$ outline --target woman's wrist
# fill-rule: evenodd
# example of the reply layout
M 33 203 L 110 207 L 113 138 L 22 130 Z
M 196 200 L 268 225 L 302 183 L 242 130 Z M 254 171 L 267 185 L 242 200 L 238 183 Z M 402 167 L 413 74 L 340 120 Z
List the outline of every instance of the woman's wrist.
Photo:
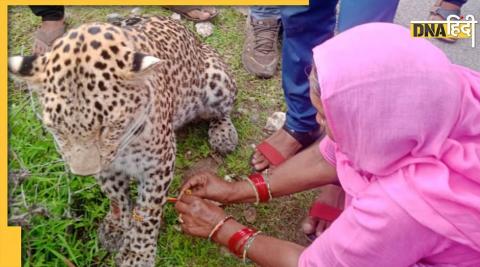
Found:
M 246 227 L 236 221 L 231 219 L 231 220 L 226 221 L 222 226 L 216 233 L 212 238 L 215 242 L 221 245 L 226 246 L 228 245 L 228 242 L 231 236 L 240 230 Z
M 247 181 L 238 181 L 240 182 L 236 182 L 232 183 L 232 189 L 230 193 L 225 197 L 227 198 L 225 202 L 225 203 L 229 203 L 250 202 L 254 202 L 256 198 L 255 196 L 255 192 Z

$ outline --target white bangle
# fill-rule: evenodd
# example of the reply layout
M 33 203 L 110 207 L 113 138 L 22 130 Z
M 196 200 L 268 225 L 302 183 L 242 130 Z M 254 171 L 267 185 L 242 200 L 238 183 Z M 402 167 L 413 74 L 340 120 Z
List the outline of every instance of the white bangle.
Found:
M 228 215 L 217 223 L 210 233 L 208 237 L 208 241 L 211 241 L 212 238 L 215 233 L 224 225 L 227 220 L 232 219 L 233 219 L 233 216 L 229 215 Z
M 248 238 L 248 239 L 244 247 L 243 252 L 243 263 L 246 264 L 247 264 L 246 259 L 247 261 L 247 252 L 250 247 L 253 243 L 253 242 L 257 236 L 258 235 L 262 232 L 261 231 L 257 231 L 259 232 L 256 232 Z
M 248 181 L 248 182 L 251 186 L 255 194 L 256 200 L 255 205 L 258 205 L 260 201 L 259 193 L 258 193 L 257 189 L 251 180 L 247 177 L 243 176 L 243 179 Z

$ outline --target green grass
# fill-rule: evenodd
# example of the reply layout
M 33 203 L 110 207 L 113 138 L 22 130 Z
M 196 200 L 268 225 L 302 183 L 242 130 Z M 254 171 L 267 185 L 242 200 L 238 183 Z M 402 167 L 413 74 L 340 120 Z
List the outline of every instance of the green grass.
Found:
M 44 131 L 32 108 L 25 85 L 9 81 L 9 169 L 12 174 L 21 170 L 28 170 L 30 176 L 22 183 L 10 183 L 10 218 L 24 214 L 22 240 L 22 259 L 24 266 L 65 266 L 70 263 L 76 266 L 105 266 L 113 263 L 114 256 L 102 249 L 97 238 L 97 227 L 108 209 L 108 200 L 102 193 L 92 177 L 79 177 L 67 173 L 50 135 Z M 215 30 L 213 35 L 202 39 L 220 52 L 230 66 L 237 81 L 239 91 L 233 119 L 239 134 L 240 143 L 236 151 L 222 159 L 217 172 L 221 175 L 244 175 L 250 173 L 249 158 L 252 152 L 250 145 L 264 138 L 262 129 L 268 115 L 275 111 L 284 110 L 283 96 L 278 75 L 271 80 L 259 80 L 244 71 L 241 61 L 241 55 L 244 37 L 243 33 L 245 17 L 231 8 L 222 8 L 219 16 L 214 20 Z M 158 242 L 157 266 L 239 266 L 240 262 L 220 249 L 217 245 L 181 234 L 177 229 L 176 213 L 171 206 L 166 206 L 164 216 L 164 222 Z M 255 227 L 275 236 L 304 243 L 298 228 L 298 224 L 311 200 L 312 193 L 297 195 L 276 200 L 269 205 L 256 207 Z M 188 126 L 178 134 L 178 146 L 175 178 L 171 188 L 171 195 L 175 194 L 184 173 L 200 161 L 213 156 L 207 140 L 207 124 L 202 123 Z M 14 7 L 9 10 L 9 55 L 30 54 L 33 33 L 40 22 L 26 7 Z M 67 7 L 67 21 L 70 26 L 92 21 L 105 21 L 107 14 L 115 12 L 126 15 L 132 7 Z M 227 208 L 239 220 L 245 223 L 244 211 L 253 207 L 245 204 Z M 169 15 L 170 11 L 157 7 L 145 7 L 142 11 L 146 14 Z M 193 23 L 182 20 L 191 29 L 195 28 Z M 250 112 L 237 112 L 240 108 Z

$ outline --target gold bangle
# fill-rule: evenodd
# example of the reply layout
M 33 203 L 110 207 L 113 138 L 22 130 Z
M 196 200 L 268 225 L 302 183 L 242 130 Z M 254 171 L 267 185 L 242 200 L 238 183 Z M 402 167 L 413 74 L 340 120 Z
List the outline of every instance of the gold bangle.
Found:
M 253 242 L 257 236 L 258 235 L 262 232 L 261 231 L 257 231 L 259 232 L 256 232 L 248 238 L 247 242 L 246 242 L 244 247 L 243 250 L 243 263 L 246 264 L 248 263 L 246 261 L 247 257 L 247 252 L 250 247 L 253 243 Z
M 264 178 L 265 183 L 267 186 L 268 193 L 269 197 L 269 200 L 267 201 L 271 201 L 273 197 L 272 197 L 270 184 L 269 175 L 269 170 L 268 168 L 265 172 L 266 174 Z
M 255 205 L 258 205 L 260 201 L 260 199 L 257 189 L 253 183 L 250 179 L 244 176 L 243 179 L 248 181 L 248 182 L 251 186 L 255 194 L 256 200 Z

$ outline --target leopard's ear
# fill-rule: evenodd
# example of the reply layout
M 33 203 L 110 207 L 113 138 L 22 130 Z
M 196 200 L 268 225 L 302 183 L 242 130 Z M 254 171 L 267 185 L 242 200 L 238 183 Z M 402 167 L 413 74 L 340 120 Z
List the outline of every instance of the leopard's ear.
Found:
M 19 80 L 23 80 L 32 85 L 39 84 L 41 81 L 41 75 L 44 69 L 46 59 L 46 55 L 40 56 L 33 55 L 31 56 L 13 56 L 8 59 L 8 67 L 9 73 Z
M 162 61 L 156 57 L 147 55 L 137 52 L 136 51 L 133 55 L 132 67 L 131 71 L 139 73 L 144 72 L 154 68 Z
M 129 76 L 133 78 L 136 78 L 148 75 L 154 71 L 158 65 L 159 66 L 162 62 L 162 60 L 156 57 L 148 55 L 138 52 L 134 52 L 133 54 L 132 52 L 130 59 L 130 63 Z

